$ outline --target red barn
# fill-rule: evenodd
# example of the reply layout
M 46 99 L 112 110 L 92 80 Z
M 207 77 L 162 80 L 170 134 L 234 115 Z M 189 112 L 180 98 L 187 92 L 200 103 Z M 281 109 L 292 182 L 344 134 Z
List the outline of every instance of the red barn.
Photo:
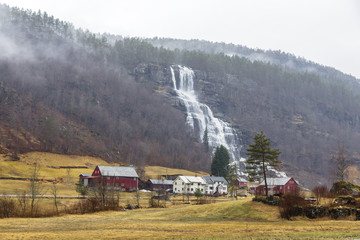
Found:
M 267 178 L 268 191 L 269 195 L 293 193 L 299 191 L 299 185 L 293 178 L 285 177 L 283 178 Z M 256 188 L 256 194 L 262 195 L 266 195 L 265 186 L 265 181 L 262 181 Z
M 134 191 L 138 189 L 138 182 L 139 178 L 136 172 L 134 167 L 114 166 L 97 166 L 93 172 L 91 176 L 80 176 L 81 181 L 84 183 L 88 180 L 88 186 L 95 186 L 99 184 L 103 184 L 104 186 L 111 187 L 125 191 Z
M 247 187 L 247 180 L 243 178 L 240 177 L 236 179 L 236 185 L 237 185 L 239 189 L 246 189 Z

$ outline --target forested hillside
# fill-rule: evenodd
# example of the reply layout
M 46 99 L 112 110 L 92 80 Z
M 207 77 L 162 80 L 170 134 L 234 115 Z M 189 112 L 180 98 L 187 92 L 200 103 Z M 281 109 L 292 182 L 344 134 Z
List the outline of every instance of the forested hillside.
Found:
M 182 129 L 186 129 L 183 113 L 174 109 L 144 85 L 137 84 L 120 62 L 109 53 L 113 50 L 104 38 L 98 38 L 86 31 L 76 30 L 69 24 L 50 17 L 45 13 L 36 13 L 0 6 L 1 29 L 0 34 L 0 121 L 1 127 L 0 142 L 2 146 L 18 152 L 37 150 L 71 154 L 98 155 L 110 161 L 119 161 L 130 164 L 140 165 L 147 164 L 169 166 L 192 169 L 207 169 L 208 156 L 201 145 Z
M 275 51 L 271 50 L 252 49 L 245 46 L 232 44 L 220 43 L 215 43 L 203 40 L 185 40 L 166 38 L 153 38 L 151 39 L 143 39 L 146 41 L 157 47 L 163 47 L 170 50 L 176 50 L 174 49 L 193 51 L 200 51 L 212 54 L 217 54 L 222 53 L 229 56 L 237 55 L 245 58 L 253 62 L 256 61 L 278 65 L 289 71 L 294 70 L 304 72 L 310 72 L 320 74 L 323 78 L 324 81 L 336 82 L 351 88 L 354 88 L 358 95 L 360 90 L 359 80 L 352 76 L 341 72 L 333 68 L 321 65 L 296 56 L 292 54 L 286 53 L 279 50 Z M 120 37 L 108 35 L 109 39 L 123 39 Z
M 210 158 L 200 140 L 195 138 L 187 129 L 183 107 L 174 98 L 171 79 L 170 66 L 174 64 L 186 65 L 195 71 L 195 87 L 201 101 L 209 105 L 217 116 L 231 123 L 238 131 L 245 145 L 251 143 L 253 134 L 262 130 L 274 141 L 274 147 L 280 148 L 284 170 L 308 185 L 315 185 L 331 176 L 331 155 L 338 141 L 344 142 L 353 163 L 357 165 L 360 116 L 359 86 L 356 79 L 334 76 L 329 72 L 325 73 L 300 71 L 264 62 L 250 60 L 237 54 L 230 55 L 216 51 L 205 51 L 156 47 L 141 39 L 116 37 L 108 35 L 97 35 L 75 28 L 71 24 L 63 22 L 44 13 L 19 10 L 0 5 L 0 122 L 1 126 L 0 145 L 16 151 L 40 150 L 62 153 L 99 155 L 108 160 L 140 165 L 153 164 L 195 170 L 209 170 Z

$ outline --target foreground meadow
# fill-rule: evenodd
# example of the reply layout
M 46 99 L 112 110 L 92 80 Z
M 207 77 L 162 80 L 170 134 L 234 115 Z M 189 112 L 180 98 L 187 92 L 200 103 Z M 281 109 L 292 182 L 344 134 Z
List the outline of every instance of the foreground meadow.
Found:
M 148 208 L 128 211 L 109 212 L 81 215 L 67 215 L 59 217 L 45 218 L 36 218 L 0 219 L 0 239 L 352 239 L 360 236 L 360 222 L 348 220 L 318 220 L 314 221 L 303 219 L 293 221 L 279 220 L 277 208 L 268 206 L 252 201 L 248 198 L 235 201 L 231 201 L 202 205 L 178 205 L 163 209 L 152 209 Z

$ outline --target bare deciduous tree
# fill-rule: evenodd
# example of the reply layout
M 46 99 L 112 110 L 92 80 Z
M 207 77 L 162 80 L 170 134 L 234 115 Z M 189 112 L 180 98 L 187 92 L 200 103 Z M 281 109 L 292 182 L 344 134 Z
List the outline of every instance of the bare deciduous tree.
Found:
M 58 185 L 57 187 L 58 181 L 57 183 L 56 178 L 53 182 L 52 189 L 52 193 L 54 197 L 54 204 L 57 216 L 58 214 L 59 216 L 58 205 L 57 195 L 58 193 Z
M 29 188 L 31 201 L 30 206 L 30 213 L 33 217 L 37 210 L 37 204 L 38 198 L 42 193 L 42 188 L 41 183 L 39 177 L 39 166 L 38 162 L 35 162 L 33 167 L 33 171 L 31 176 L 30 179 L 30 184 Z
M 346 151 L 344 144 L 339 143 L 338 142 L 336 151 L 333 153 L 331 158 L 333 166 L 333 171 L 334 175 L 336 178 L 336 180 L 343 181 L 345 181 L 347 178 L 348 172 L 348 168 L 350 165 L 350 160 Z
M 320 204 L 321 199 L 325 197 L 326 197 L 329 192 L 328 188 L 326 187 L 328 186 L 322 185 L 321 186 L 317 186 L 313 188 L 312 192 L 314 193 L 316 198 L 317 204 Z

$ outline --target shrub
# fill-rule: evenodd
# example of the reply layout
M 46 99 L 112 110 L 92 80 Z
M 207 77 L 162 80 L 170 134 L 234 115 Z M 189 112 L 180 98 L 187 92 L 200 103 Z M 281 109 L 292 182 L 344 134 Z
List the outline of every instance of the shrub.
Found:
M 6 199 L 0 199 L 0 218 L 4 218 L 15 217 L 17 214 L 17 209 L 15 200 L 8 198 L 4 198 Z
M 306 205 L 306 201 L 300 196 L 298 194 L 294 193 L 295 194 L 287 194 L 282 197 L 280 201 L 279 207 L 280 215 L 283 218 L 290 220 L 292 218 L 290 217 L 298 216 L 302 215 L 303 211 L 303 207 Z
M 253 198 L 253 201 L 261 202 L 265 204 L 276 206 L 278 206 L 280 202 L 280 197 L 276 196 L 267 196 L 269 197 L 261 196 L 255 196 L 257 197 Z
M 304 213 L 308 218 L 313 219 L 326 216 L 328 208 L 323 206 L 308 206 L 304 208 Z
M 346 208 L 342 207 L 339 207 L 331 209 L 329 211 L 331 218 L 336 219 L 343 217 L 345 217 L 350 216 L 352 211 L 351 210 L 350 208 L 344 207 Z

